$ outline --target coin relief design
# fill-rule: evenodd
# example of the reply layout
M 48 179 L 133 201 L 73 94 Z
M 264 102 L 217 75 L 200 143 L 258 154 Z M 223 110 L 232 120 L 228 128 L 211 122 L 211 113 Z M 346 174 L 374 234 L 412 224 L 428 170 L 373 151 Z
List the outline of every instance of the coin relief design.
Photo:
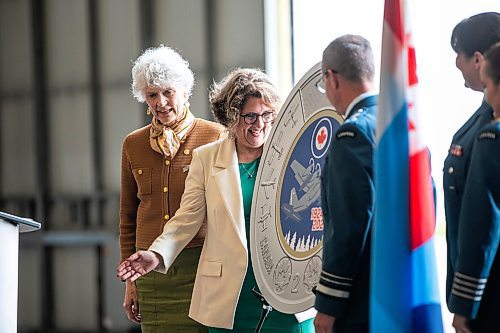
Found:
M 252 204 L 250 232 L 252 265 L 259 288 L 266 299 L 274 308 L 285 313 L 294 313 L 304 311 L 314 305 L 313 287 L 318 283 L 321 270 L 323 237 L 323 216 L 321 206 L 321 175 L 328 150 L 331 146 L 333 135 L 342 122 L 342 118 L 332 109 L 325 95 L 317 91 L 316 82 L 321 79 L 321 66 L 317 64 L 307 72 L 292 90 L 277 117 L 263 151 L 259 168 L 256 175 L 256 184 Z

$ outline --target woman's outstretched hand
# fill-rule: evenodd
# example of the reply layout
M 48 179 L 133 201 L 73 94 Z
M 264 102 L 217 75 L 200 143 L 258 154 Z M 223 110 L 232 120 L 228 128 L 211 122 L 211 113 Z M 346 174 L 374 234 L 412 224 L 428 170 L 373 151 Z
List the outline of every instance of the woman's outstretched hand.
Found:
M 155 268 L 160 264 L 161 258 L 159 255 L 151 251 L 138 251 L 122 262 L 118 267 L 117 271 L 117 276 L 123 281 L 129 280 L 127 281 L 133 282 L 142 276 L 153 270 Z

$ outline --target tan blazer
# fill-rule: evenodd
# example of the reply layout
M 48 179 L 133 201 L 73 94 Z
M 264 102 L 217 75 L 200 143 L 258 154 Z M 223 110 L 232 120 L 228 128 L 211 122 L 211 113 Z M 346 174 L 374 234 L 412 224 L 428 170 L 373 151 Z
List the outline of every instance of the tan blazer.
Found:
M 248 254 L 242 196 L 238 164 L 234 140 L 225 139 L 198 148 L 194 151 L 179 210 L 165 227 L 162 234 L 155 240 L 149 249 L 161 255 L 165 266 L 156 268 L 161 272 L 166 272 L 182 249 L 195 235 L 206 217 L 207 220 L 207 232 L 200 259 L 193 291 L 189 314 L 191 318 L 207 326 L 232 329 L 236 307 L 248 264 Z

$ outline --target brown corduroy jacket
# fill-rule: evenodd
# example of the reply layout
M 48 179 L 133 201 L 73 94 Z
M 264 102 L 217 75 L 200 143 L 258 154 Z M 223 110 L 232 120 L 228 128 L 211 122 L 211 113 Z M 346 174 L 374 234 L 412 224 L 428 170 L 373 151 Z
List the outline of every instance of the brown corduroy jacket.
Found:
M 195 148 L 223 137 L 224 128 L 216 123 L 197 118 L 193 127 L 182 142 L 178 151 L 173 159 L 163 156 L 151 148 L 149 142 L 150 125 L 145 126 L 130 133 L 125 139 L 122 150 L 120 212 L 120 250 L 122 260 L 128 257 L 136 251 L 148 249 L 157 236 L 161 234 L 164 226 L 175 213 L 179 207 L 192 157 L 192 152 Z M 206 224 L 193 239 L 186 247 L 194 247 L 203 245 L 206 230 Z

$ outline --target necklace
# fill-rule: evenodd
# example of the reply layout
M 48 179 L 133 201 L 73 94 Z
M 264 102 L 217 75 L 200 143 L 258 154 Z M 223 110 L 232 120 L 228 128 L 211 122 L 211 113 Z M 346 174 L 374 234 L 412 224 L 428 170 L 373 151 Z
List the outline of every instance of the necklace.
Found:
M 253 178 L 253 176 L 255 173 L 256 169 L 253 170 L 251 174 L 248 169 L 247 169 L 243 163 L 240 163 L 240 165 L 246 173 L 247 174 L 249 179 L 252 178 Z

